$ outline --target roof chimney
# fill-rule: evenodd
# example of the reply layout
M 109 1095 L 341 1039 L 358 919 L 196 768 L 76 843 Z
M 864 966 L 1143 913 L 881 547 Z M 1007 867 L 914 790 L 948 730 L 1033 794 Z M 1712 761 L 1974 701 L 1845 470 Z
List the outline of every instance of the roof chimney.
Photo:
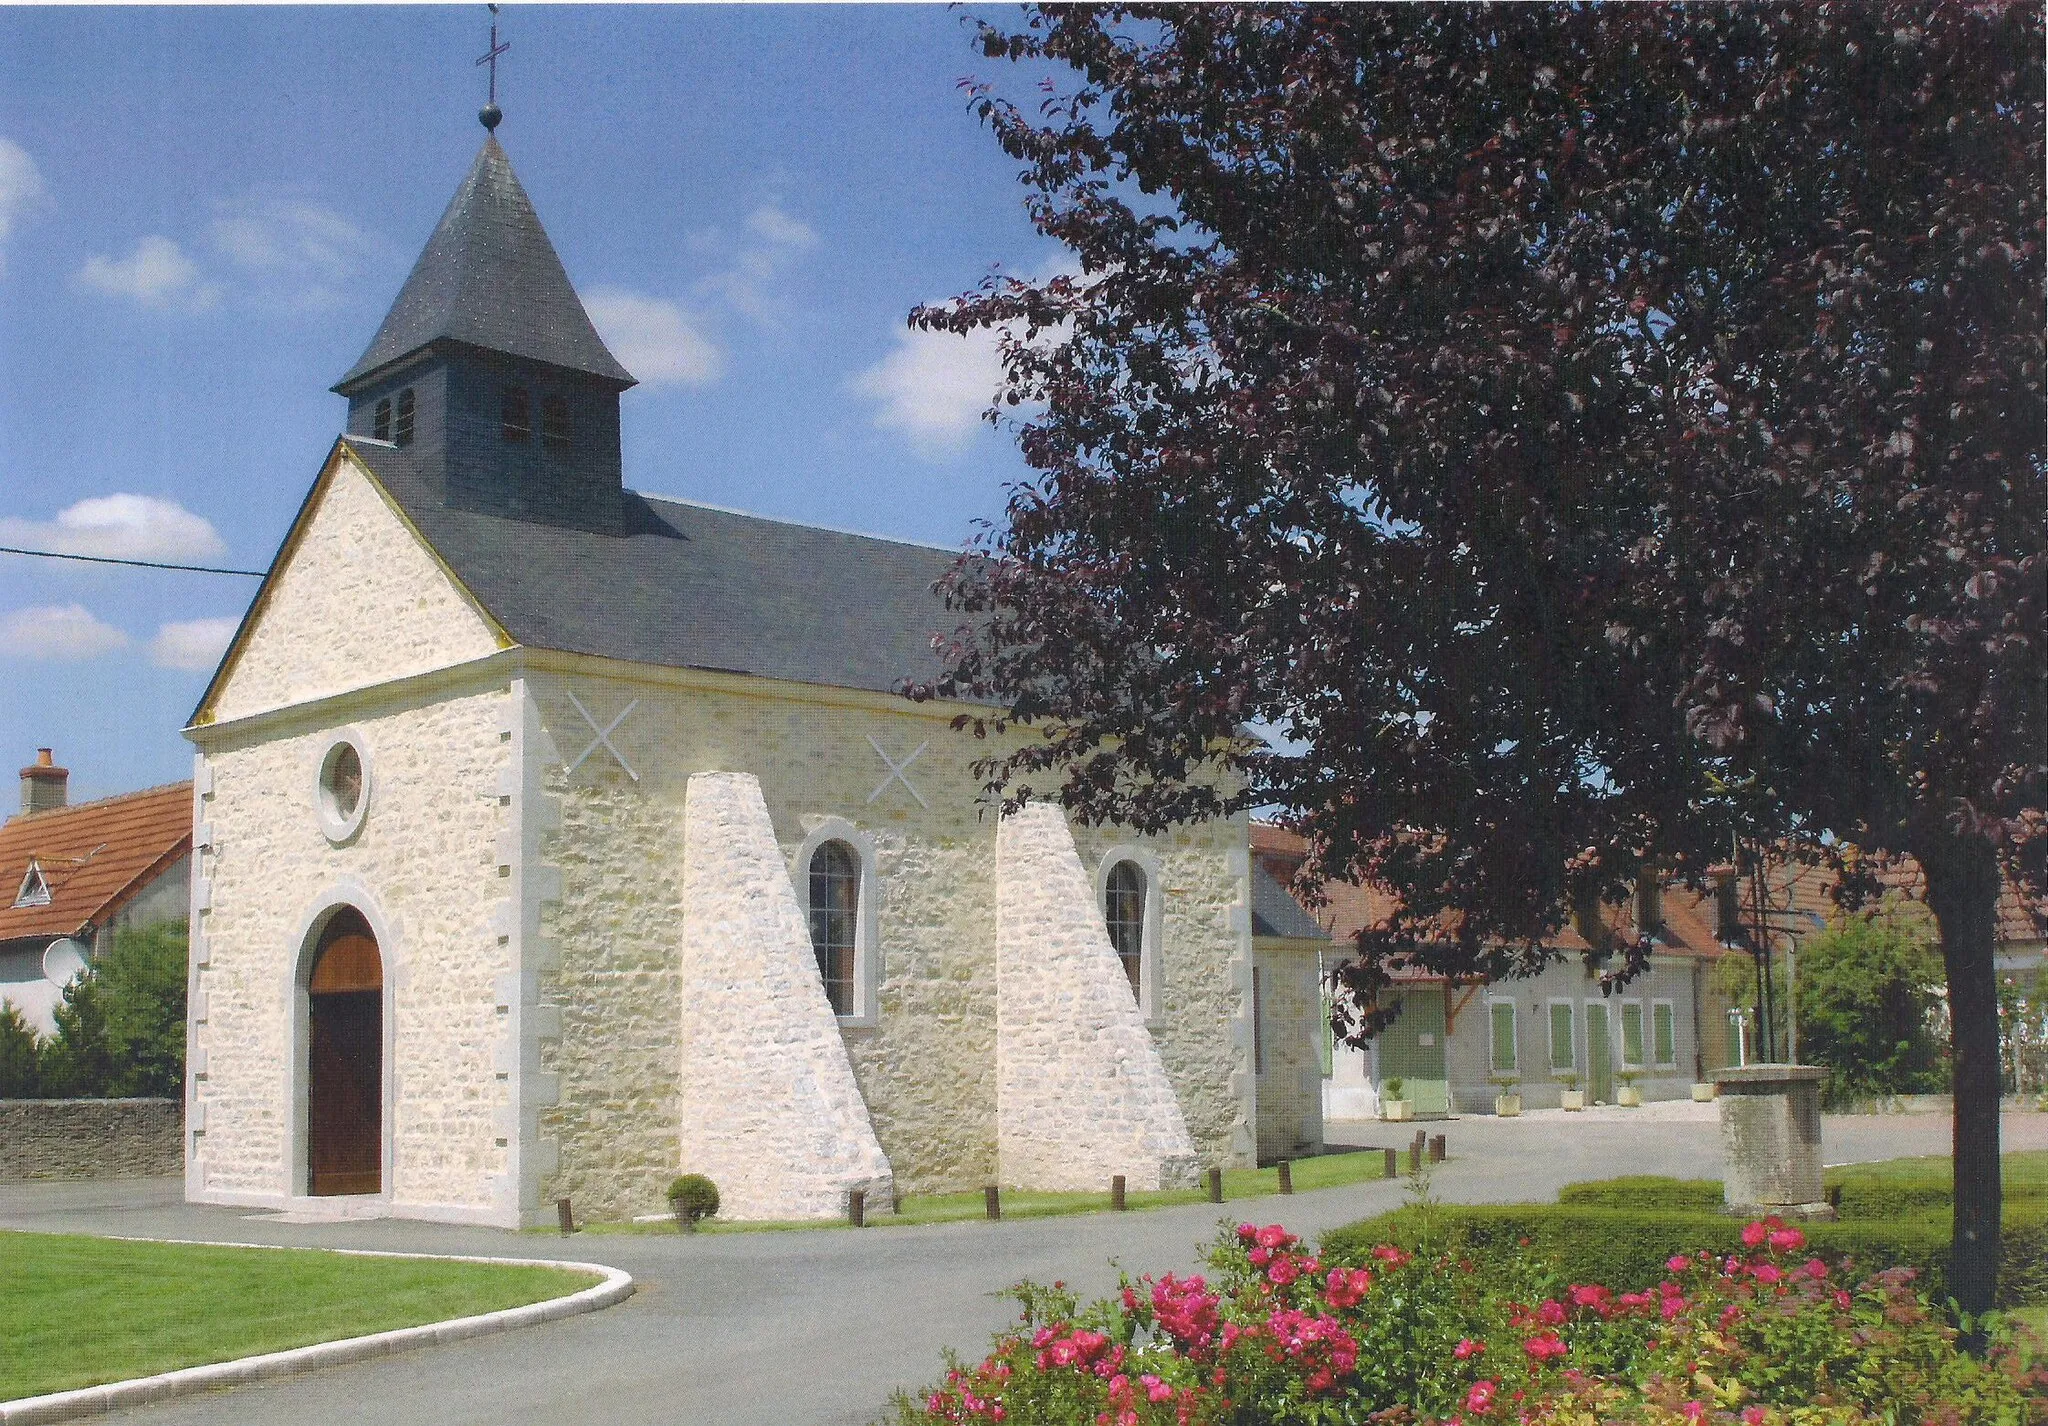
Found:
M 24 815 L 62 808 L 68 804 L 68 769 L 54 765 L 52 748 L 38 748 L 35 763 L 20 770 L 21 786 L 21 810 Z

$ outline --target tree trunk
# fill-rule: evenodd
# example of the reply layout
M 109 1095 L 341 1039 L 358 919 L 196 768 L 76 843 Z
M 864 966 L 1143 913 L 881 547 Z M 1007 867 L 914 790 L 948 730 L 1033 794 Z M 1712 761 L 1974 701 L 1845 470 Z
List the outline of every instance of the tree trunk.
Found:
M 1927 878 L 1927 900 L 1939 926 L 1948 988 L 1952 1048 L 1954 1211 L 1949 1290 L 1963 1311 L 1973 1315 L 1989 1311 L 1995 1303 L 2000 1249 L 2001 1177 L 1999 1116 L 2001 1072 L 1994 946 L 2000 875 L 1993 847 L 1981 839 L 1944 836 L 1917 854 Z

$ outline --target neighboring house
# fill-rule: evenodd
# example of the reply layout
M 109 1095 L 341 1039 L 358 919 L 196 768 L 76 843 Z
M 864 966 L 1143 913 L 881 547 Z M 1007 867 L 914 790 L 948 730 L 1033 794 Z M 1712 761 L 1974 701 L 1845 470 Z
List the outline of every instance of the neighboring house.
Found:
M 0 999 L 15 1006 L 38 1034 L 52 1034 L 64 986 L 110 944 L 113 933 L 126 926 L 185 921 L 189 908 L 192 784 L 181 783 L 74 805 L 68 804 L 68 770 L 55 765 L 51 750 L 44 747 L 33 764 L 21 770 L 21 812 L 0 826 Z
M 619 395 L 634 383 L 596 333 L 496 139 L 487 140 L 365 354 L 340 382 L 348 418 L 190 724 L 197 790 L 186 1196 L 195 1201 L 518 1225 L 552 1220 L 558 1198 L 590 1218 L 658 1213 L 677 1172 L 708 1172 L 734 1218 L 828 1217 L 858 1188 L 874 1212 L 896 1195 L 1001 1184 L 1088 1191 L 1194 1183 L 1205 1164 L 1250 1164 L 1264 1142 L 1315 1143 L 1312 1107 L 1280 1070 L 1286 1122 L 1268 1130 L 1258 1102 L 1252 883 L 1245 818 L 1144 836 L 1070 825 L 1052 808 L 991 816 L 972 762 L 991 748 L 950 727 L 960 707 L 909 702 L 896 689 L 937 669 L 932 636 L 957 624 L 931 590 L 952 553 L 637 494 L 623 485 Z M 1291 925 L 1263 951 L 1276 991 L 1300 1000 L 1306 957 Z M 688 470 L 646 473 L 687 488 Z
M 1415 972 L 1396 972 L 1400 1015 L 1365 1049 L 1325 1042 L 1324 1115 L 1330 1121 L 1377 1117 L 1384 1081 L 1398 1077 L 1418 1116 L 1491 1112 L 1499 1078 L 1515 1077 L 1526 1107 L 1557 1107 L 1565 1074 L 1578 1076 L 1590 1102 L 1613 1102 L 1618 1074 L 1633 1072 L 1646 1100 L 1687 1096 L 1693 1083 L 1727 1061 L 1725 1008 L 1709 983 L 1712 964 L 1731 952 L 1718 939 L 1712 902 L 1670 885 L 1613 912 L 1616 932 L 1650 934 L 1654 947 L 1649 970 L 1611 995 L 1603 995 L 1584 940 L 1568 928 L 1553 943 L 1563 955 L 1537 976 L 1502 983 L 1458 984 Z M 1383 892 L 1342 884 L 1325 887 L 1326 903 L 1316 918 L 1331 936 L 1325 971 L 1334 970 L 1359 929 L 1382 921 L 1393 905 Z M 1302 840 L 1276 826 L 1252 824 L 1255 861 L 1278 882 L 1287 883 L 1305 856 Z

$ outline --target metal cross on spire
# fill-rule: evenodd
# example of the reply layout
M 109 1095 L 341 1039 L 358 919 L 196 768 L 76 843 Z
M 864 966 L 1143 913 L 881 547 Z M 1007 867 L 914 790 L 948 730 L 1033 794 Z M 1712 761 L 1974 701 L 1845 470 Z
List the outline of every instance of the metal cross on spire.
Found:
M 500 7 L 496 4 L 488 4 L 487 8 L 493 16 L 490 31 L 490 47 L 487 53 L 475 61 L 477 66 L 489 65 L 489 91 L 487 104 L 479 113 L 479 120 L 487 130 L 494 132 L 503 117 L 495 98 L 496 65 L 498 57 L 510 49 L 509 42 L 499 43 L 497 32 L 497 17 Z

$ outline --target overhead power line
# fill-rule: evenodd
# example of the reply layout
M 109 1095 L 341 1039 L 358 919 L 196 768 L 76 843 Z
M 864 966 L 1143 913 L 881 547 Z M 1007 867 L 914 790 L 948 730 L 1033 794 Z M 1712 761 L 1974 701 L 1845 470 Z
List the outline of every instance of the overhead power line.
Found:
M 0 553 L 54 559 L 152 569 L 260 578 L 265 577 L 266 571 L 260 571 L 111 557 L 94 556 L 15 547 L 0 546 Z

